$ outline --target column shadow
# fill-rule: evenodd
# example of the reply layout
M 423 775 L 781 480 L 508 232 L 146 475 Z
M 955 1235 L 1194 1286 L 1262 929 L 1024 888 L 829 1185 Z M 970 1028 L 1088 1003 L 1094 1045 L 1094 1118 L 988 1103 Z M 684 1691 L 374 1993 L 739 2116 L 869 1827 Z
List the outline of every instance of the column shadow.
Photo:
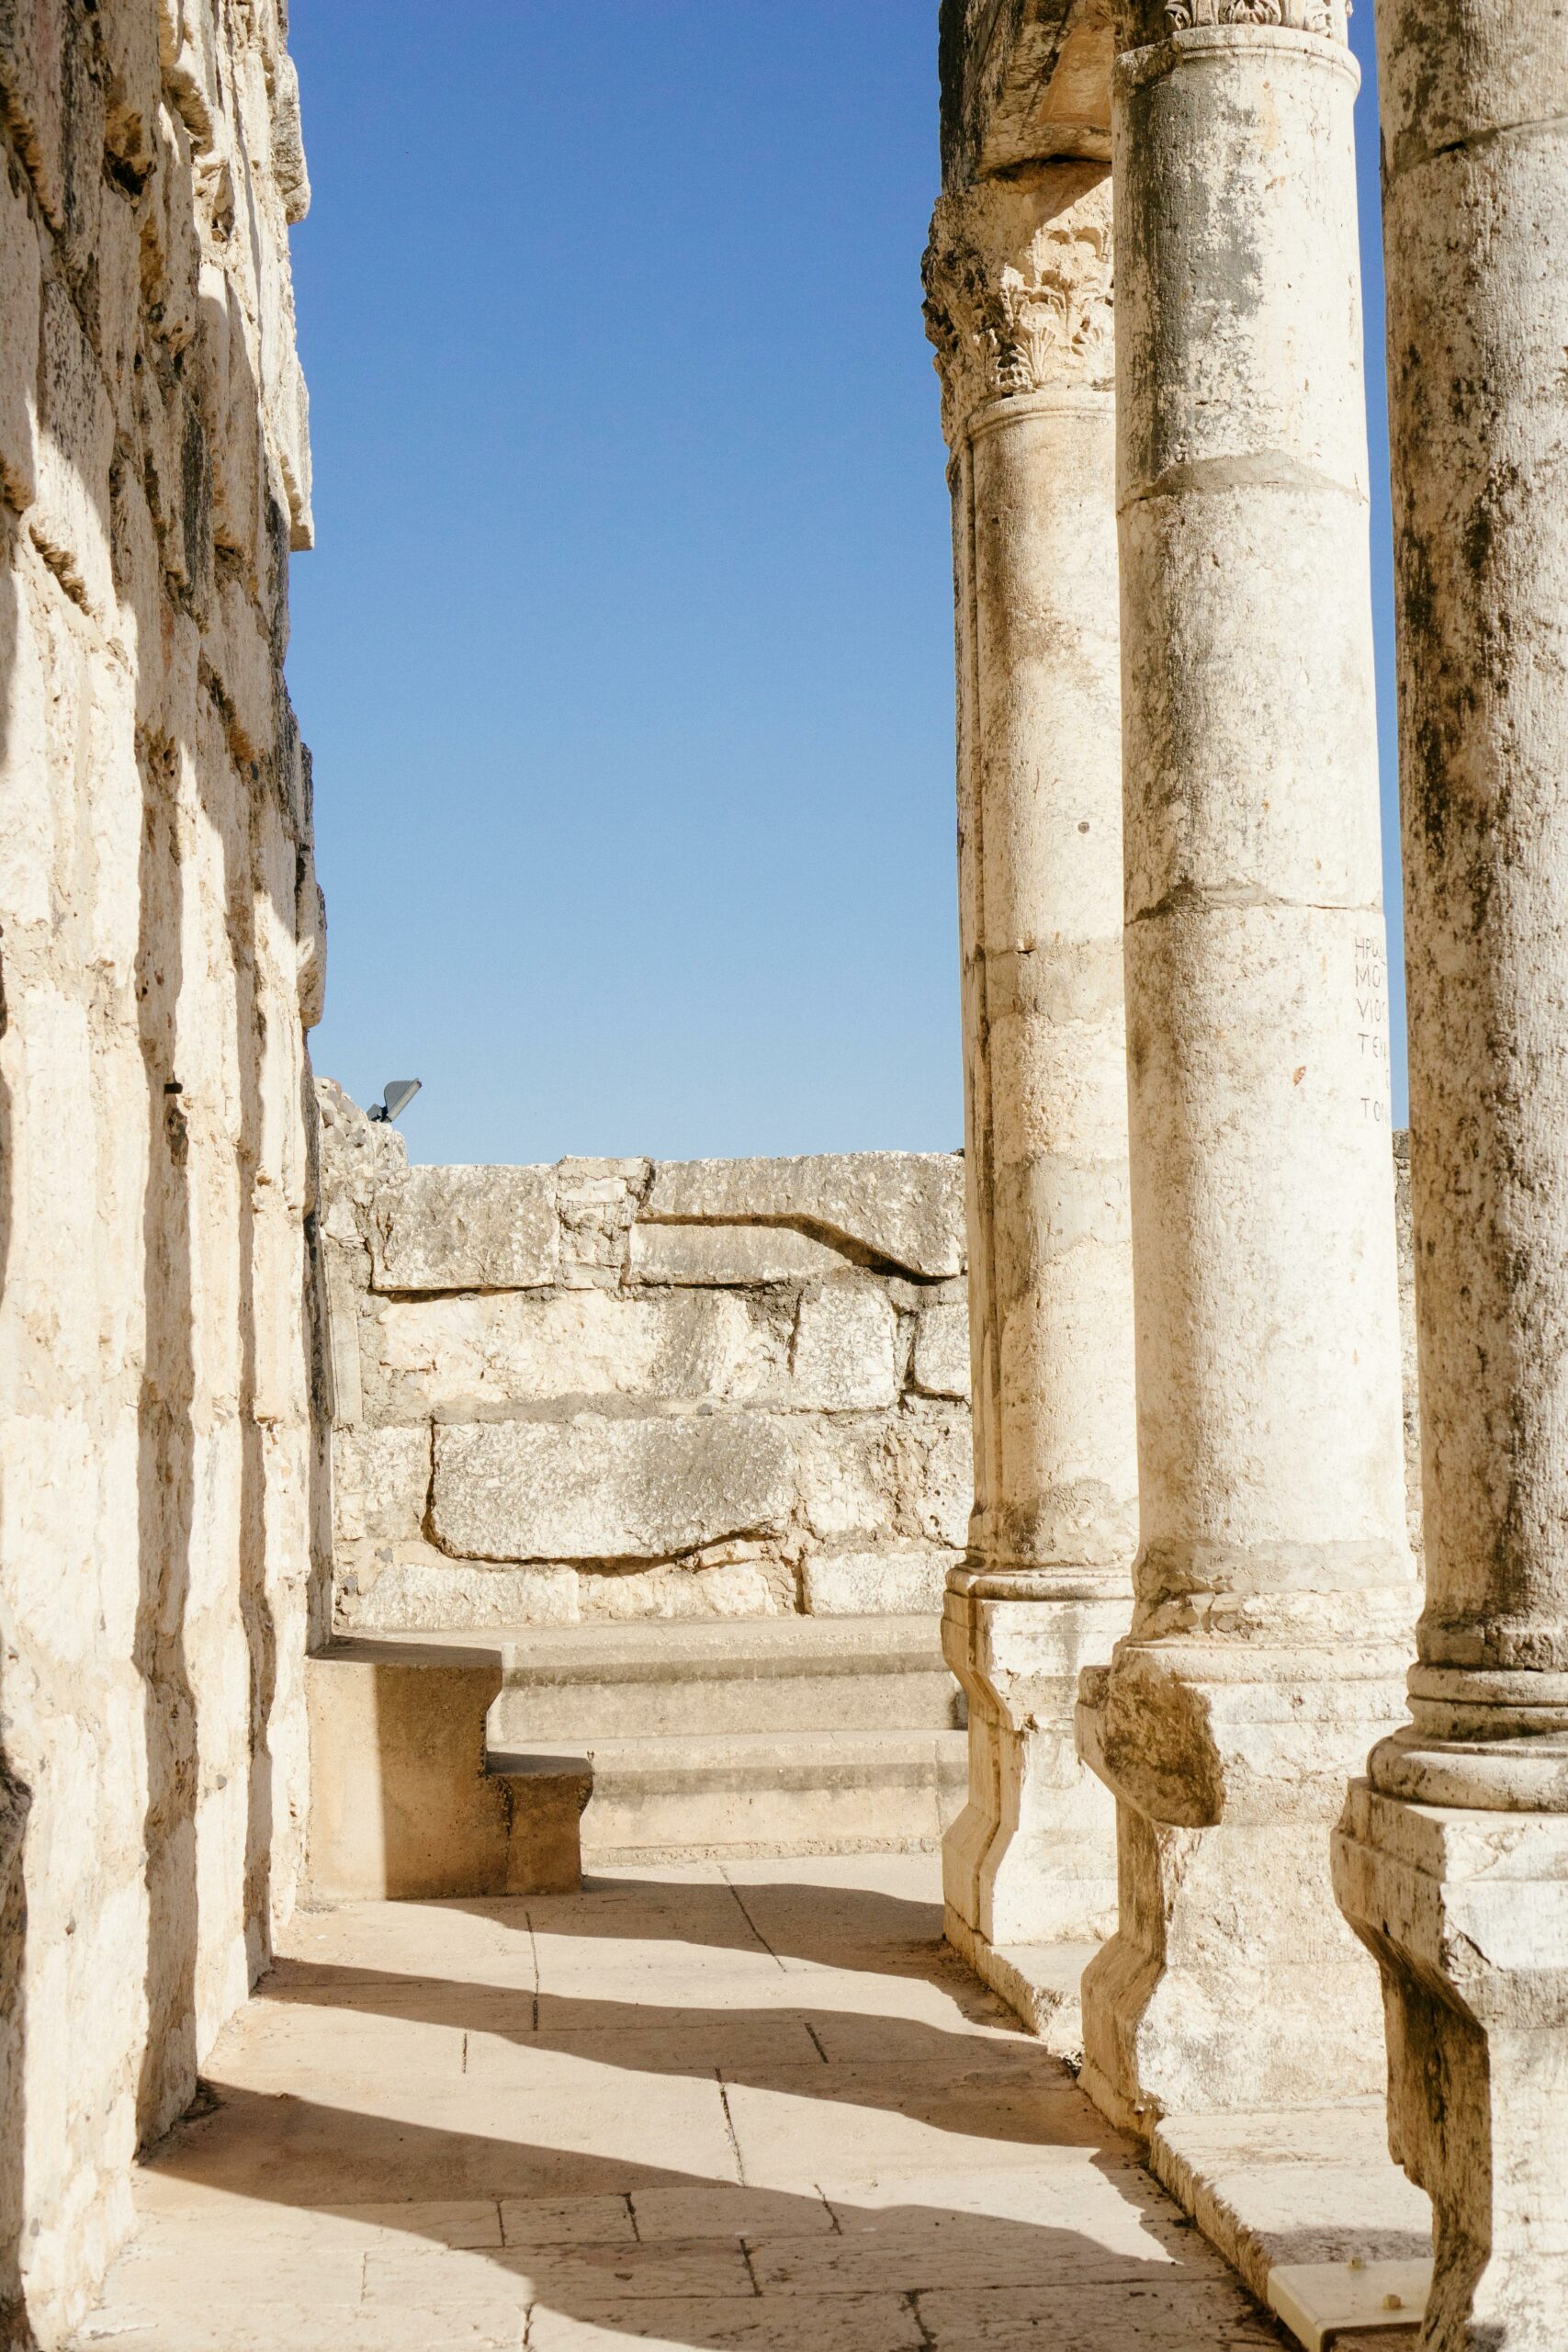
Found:
M 824 2301 L 850 2329 L 863 2316 L 866 2343 L 883 2345 L 889 2303 L 910 2313 L 908 2342 L 964 2352 L 985 2339 L 964 2300 L 1010 2289 L 1016 2301 L 1001 2341 L 1074 2352 L 1157 2352 L 1224 2343 L 1228 2352 L 1285 2341 L 1184 2220 L 1158 2211 L 1159 2192 L 1129 2172 L 1132 2251 L 1066 2225 L 999 2217 L 917 2198 L 875 2203 L 833 2196 L 829 2223 L 818 2194 L 722 2181 L 694 2172 L 411 2122 L 216 2082 L 216 2112 L 183 2126 L 156 2154 L 161 2233 L 190 2231 L 212 2245 L 225 2225 L 197 2205 L 184 2225 L 166 2185 L 180 2180 L 299 2215 L 314 2211 L 347 2226 L 361 2208 L 373 2227 L 431 2249 L 429 2272 L 397 2271 L 400 2305 L 460 2318 L 465 2303 L 516 2294 L 520 2326 L 525 2307 L 614 2334 L 705 2352 L 746 2352 L 795 2341 L 790 2303 L 800 2295 L 804 2337 L 822 2328 Z M 638 2200 L 676 2191 L 696 2210 L 724 2201 L 723 2229 L 637 2234 Z M 613 2238 L 582 2239 L 562 2209 L 604 2199 L 595 2226 L 610 2227 L 617 2203 L 627 2219 Z M 494 2202 L 511 2243 L 474 2245 L 474 2206 Z M 191 2295 L 210 2327 L 223 2291 L 216 2278 L 193 2283 Z M 395 2251 L 372 2247 L 366 2256 L 367 2289 Z M 155 2311 L 164 2326 L 178 2325 L 165 2286 Z M 1052 2316 L 1065 2292 L 1073 2296 L 1069 2331 Z M 442 2249 L 463 2258 L 443 2281 Z M 491 2284 L 473 2282 L 474 2261 L 484 2261 Z M 297 2270 L 309 2238 L 289 2240 Z M 682 2278 L 660 2274 L 671 2260 Z
M 770 1880 L 755 1883 L 706 1880 L 660 1882 L 671 1896 L 669 1912 L 651 1919 L 647 1905 L 649 1880 L 601 1872 L 584 1878 L 581 1897 L 447 1898 L 446 1907 L 481 1917 L 504 1917 L 526 1908 L 535 1928 L 547 1931 L 552 1919 L 569 1920 L 573 1938 L 670 1941 L 721 1950 L 763 1950 L 781 1959 L 878 1974 L 914 1976 L 946 1989 L 962 2014 L 976 2019 L 1016 2022 L 942 1938 L 941 1901 L 919 1900 L 874 1887 Z
M 1082 2110 L 1083 2127 L 1066 2135 L 1077 2145 L 1117 2141 L 1118 2136 L 1089 2106 L 1065 2065 L 1027 2037 L 989 2040 L 913 2019 L 897 2019 L 896 2054 L 877 2054 L 874 2016 L 806 2005 L 810 1979 L 797 1976 L 803 2004 L 749 2009 L 580 1996 L 356 1969 L 347 1983 L 328 1968 L 293 1960 L 257 1990 L 261 2007 L 344 2007 L 396 2021 L 457 2029 L 492 2042 L 568 2056 L 592 2055 L 596 2064 L 638 2074 L 705 2080 L 897 2113 L 953 2134 L 1032 2145 L 1041 2138 L 1040 2115 L 1016 2109 L 999 2115 L 991 2104 L 1006 2084 L 1032 2093 L 1040 2108 L 1054 2104 L 1059 2126 Z M 749 2024 L 776 2029 L 767 2039 L 795 2045 L 789 2052 L 716 2056 Z M 863 2058 L 852 2052 L 857 2040 L 873 2044 Z

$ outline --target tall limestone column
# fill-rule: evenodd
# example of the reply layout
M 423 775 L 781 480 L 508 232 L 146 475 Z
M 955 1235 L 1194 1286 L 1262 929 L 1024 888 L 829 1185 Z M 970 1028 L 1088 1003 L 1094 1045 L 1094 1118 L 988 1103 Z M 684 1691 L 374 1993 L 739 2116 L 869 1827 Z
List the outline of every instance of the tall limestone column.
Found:
M 1126 2128 L 1150 2130 L 1162 2114 L 1324 2104 L 1374 2089 L 1383 2067 L 1376 1975 L 1337 1911 L 1329 1882 L 1329 1834 L 1363 1739 L 1396 1721 L 1415 1600 L 1404 1513 L 1394 1212 L 1390 1136 L 1352 112 L 1358 75 L 1338 21 L 1314 0 L 1144 0 L 1120 32 L 1112 102 L 1118 277 L 1116 343 L 1124 729 L 1127 1017 L 1141 1512 L 1134 1624 L 1108 1668 L 1084 1678 L 1082 1748 L 1118 1799 L 1121 1922 L 1084 1979 L 1085 2086 Z
M 938 206 L 927 258 L 928 321 L 939 355 L 953 494 L 958 653 L 960 865 L 976 1498 L 967 1563 L 949 1581 L 943 1642 L 970 1706 L 970 1800 L 943 1848 L 948 1939 L 1050 2040 L 1077 2041 L 1078 1976 L 1114 1919 L 1114 1828 L 1111 1804 L 1075 1754 L 1073 1715 L 1079 1667 L 1105 1659 L 1130 1619 L 1136 1479 L 1122 967 L 1120 757 L 1109 175 L 1103 163 L 1037 163 L 946 194 Z
M 1388 2018 L 1391 2137 L 1396 2156 L 1433 2197 L 1438 2268 L 1420 2343 L 1429 2352 L 1555 2352 L 1568 2338 L 1568 25 L 1530 0 L 1379 0 L 1410 1044 L 1412 1164 L 1427 1586 L 1406 1725 L 1376 1750 L 1349 1798 L 1335 1861 L 1339 1899 L 1382 1967 Z

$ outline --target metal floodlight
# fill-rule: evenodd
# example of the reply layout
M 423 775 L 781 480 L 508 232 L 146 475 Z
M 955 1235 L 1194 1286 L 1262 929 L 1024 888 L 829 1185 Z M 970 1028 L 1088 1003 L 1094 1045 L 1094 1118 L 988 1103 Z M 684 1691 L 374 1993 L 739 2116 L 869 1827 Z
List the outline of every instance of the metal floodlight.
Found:
M 386 1082 L 383 1102 L 372 1107 L 367 1115 L 371 1120 L 385 1123 L 394 1122 L 421 1090 L 422 1081 L 415 1079 Z

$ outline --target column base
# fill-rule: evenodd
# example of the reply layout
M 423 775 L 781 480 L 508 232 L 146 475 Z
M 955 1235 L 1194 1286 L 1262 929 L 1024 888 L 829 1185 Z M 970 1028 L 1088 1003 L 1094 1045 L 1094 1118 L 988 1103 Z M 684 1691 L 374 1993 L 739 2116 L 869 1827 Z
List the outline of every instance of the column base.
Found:
M 993 1599 L 969 1589 L 961 1570 L 946 1594 L 943 1650 L 969 1701 L 969 1802 L 943 1841 L 943 1891 L 948 1939 L 995 1990 L 1055 2047 L 1077 2047 L 1076 1983 L 1084 1958 L 1114 1928 L 1116 1908 L 1114 1810 L 1106 1791 L 1079 1763 L 1073 1734 L 1078 1674 L 1087 1662 L 1107 1658 L 1130 1613 L 1129 1599 Z M 1061 1965 L 1039 1954 L 1066 1947 Z
M 1083 1977 L 1084 2086 L 1118 2128 L 1146 2137 L 1165 2116 L 1317 2108 L 1376 2095 L 1383 2070 L 1382 2019 L 1376 1975 L 1338 1913 L 1329 1880 L 1329 1834 L 1348 1780 L 1404 1707 L 1400 1650 L 1307 1650 L 1190 1639 L 1122 1643 L 1111 1668 L 1085 1674 L 1077 1715 L 1081 1753 L 1118 1798 L 1119 1928 Z
M 1346 1916 L 1380 1963 L 1387 2018 L 1389 2135 L 1395 2158 L 1433 2199 L 1436 2274 L 1421 2339 L 1422 2352 L 1559 2352 L 1568 2307 L 1568 2167 L 1563 2159 L 1564 2118 L 1568 2118 L 1568 1816 L 1450 1808 L 1411 1802 L 1356 1781 L 1333 1841 L 1334 1889 Z
M 1098 1942 L 1063 1942 L 1029 1945 L 995 1945 L 978 1934 L 949 1906 L 944 1906 L 944 1938 L 974 1972 L 1042 2041 L 1052 2055 L 1077 2060 L 1082 2050 L 1080 1984 L 1084 1970 L 1100 1948 Z

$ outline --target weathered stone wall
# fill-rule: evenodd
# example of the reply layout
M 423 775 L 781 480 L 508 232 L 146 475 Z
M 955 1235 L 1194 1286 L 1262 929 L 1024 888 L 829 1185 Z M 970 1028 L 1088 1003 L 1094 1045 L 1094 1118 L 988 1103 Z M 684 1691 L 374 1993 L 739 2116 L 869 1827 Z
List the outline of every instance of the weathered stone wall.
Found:
M 305 404 L 294 349 L 287 227 L 307 193 L 281 0 L 35 0 L 0 7 L 0 2340 L 57 2342 L 77 2320 L 129 2219 L 129 2162 L 187 2105 L 201 2056 L 258 1970 L 298 1875 L 305 1760 L 301 1687 L 314 1487 L 302 1227 L 310 1193 L 304 1023 L 318 1011 L 323 942 L 310 850 L 309 776 L 282 683 L 288 548 L 310 542 Z
M 322 1082 L 323 1246 L 331 1299 L 337 1623 L 346 1628 L 472 1627 L 591 1620 L 940 1610 L 946 1569 L 963 1555 L 971 1495 L 962 1162 L 956 1156 L 898 1154 L 659 1164 L 641 1159 L 567 1159 L 553 1167 L 411 1167 L 396 1130 L 368 1121 L 333 1085 Z

